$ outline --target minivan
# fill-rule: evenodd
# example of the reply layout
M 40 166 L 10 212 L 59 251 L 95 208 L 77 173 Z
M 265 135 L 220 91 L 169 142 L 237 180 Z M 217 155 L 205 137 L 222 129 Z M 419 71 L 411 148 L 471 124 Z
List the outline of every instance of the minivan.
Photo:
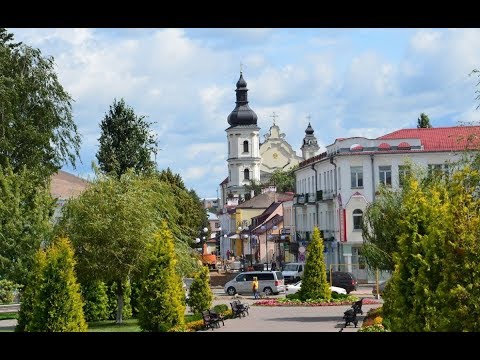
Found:
M 303 263 L 288 263 L 284 265 L 284 267 L 282 273 L 283 274 L 285 283 L 295 283 L 302 279 L 304 274 L 305 264 Z
M 333 271 L 332 286 L 335 286 L 343 288 L 347 291 L 347 295 L 348 294 L 352 291 L 357 290 L 357 281 L 355 277 L 352 273 L 348 272 L 337 271 Z M 330 274 L 327 270 L 327 281 L 330 282 Z
M 259 291 L 265 293 L 265 295 L 277 294 L 285 291 L 284 277 L 280 271 L 251 271 L 240 273 L 233 279 L 225 284 L 224 290 L 227 294 L 232 296 L 236 294 L 249 293 L 253 293 L 252 286 L 253 277 L 257 277 L 259 284 Z

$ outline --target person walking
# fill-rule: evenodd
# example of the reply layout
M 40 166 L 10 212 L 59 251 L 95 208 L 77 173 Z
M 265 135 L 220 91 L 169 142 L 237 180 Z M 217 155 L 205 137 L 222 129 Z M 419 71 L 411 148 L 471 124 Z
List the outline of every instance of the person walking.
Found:
M 258 285 L 259 286 L 257 277 L 253 277 L 252 286 L 252 290 L 254 295 L 254 299 L 259 299 L 258 289 Z

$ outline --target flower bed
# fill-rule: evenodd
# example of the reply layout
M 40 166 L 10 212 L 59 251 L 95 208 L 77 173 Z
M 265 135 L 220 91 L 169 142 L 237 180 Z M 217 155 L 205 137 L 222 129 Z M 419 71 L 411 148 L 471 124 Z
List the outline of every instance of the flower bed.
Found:
M 314 300 L 315 299 L 310 299 L 304 302 L 299 300 L 281 299 L 267 299 L 258 301 L 252 304 L 255 306 L 333 306 L 352 305 L 353 302 L 359 299 L 351 296 L 351 299 L 345 299 L 334 301 L 326 301 L 322 299 Z M 380 303 L 377 299 L 363 298 L 363 305 L 374 304 L 378 304 Z

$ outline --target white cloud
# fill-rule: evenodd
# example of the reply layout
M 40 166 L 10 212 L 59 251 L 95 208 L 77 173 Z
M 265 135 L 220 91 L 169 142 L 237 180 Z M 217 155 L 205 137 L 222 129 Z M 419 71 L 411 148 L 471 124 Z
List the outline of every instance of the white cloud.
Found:
M 187 167 L 184 173 L 182 173 L 182 177 L 187 181 L 194 180 L 198 180 L 198 178 L 205 176 L 209 170 L 205 167 Z
M 226 160 L 226 142 L 224 143 L 209 143 L 191 144 L 186 147 L 184 156 L 189 160 L 193 160 L 199 158 L 203 158 L 207 157 L 210 159 L 217 159 Z
M 330 144 L 338 137 L 357 136 L 376 137 L 399 128 L 414 127 L 421 111 L 428 113 L 433 126 L 455 125 L 461 120 L 476 120 L 480 112 L 476 110 L 475 91 L 476 78 L 468 77 L 472 69 L 480 67 L 480 29 L 427 29 L 399 31 L 343 29 L 213 29 L 13 29 L 16 40 L 41 48 L 43 55 L 54 55 L 60 82 L 73 97 L 74 118 L 83 137 L 81 153 L 84 164 L 77 172 L 91 172 L 90 165 L 98 148 L 99 124 L 115 98 L 123 97 L 138 115 L 147 115 L 149 121 L 155 122 L 151 129 L 158 135 L 160 150 L 157 156 L 158 166 L 180 174 L 188 187 L 194 188 L 200 196 L 215 197 L 217 186 L 227 175 L 227 147 L 225 130 L 228 126 L 227 117 L 235 106 L 235 84 L 238 79 L 240 62 L 244 63 L 244 77 L 248 84 L 250 106 L 257 113 L 261 136 L 267 133 L 272 123 L 271 113 L 279 114 L 276 121 L 287 140 L 298 154 L 309 116 L 319 144 Z
M 432 52 L 436 51 L 439 47 L 442 40 L 442 35 L 439 31 L 427 30 L 421 30 L 414 35 L 411 40 L 411 44 L 414 50 L 420 52 Z

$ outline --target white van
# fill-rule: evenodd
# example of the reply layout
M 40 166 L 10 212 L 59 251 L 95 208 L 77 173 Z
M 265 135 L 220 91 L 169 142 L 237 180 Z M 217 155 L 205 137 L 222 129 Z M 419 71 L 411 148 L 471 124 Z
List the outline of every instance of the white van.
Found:
M 224 289 L 225 293 L 232 296 L 239 292 L 239 294 L 246 293 L 252 293 L 252 285 L 253 277 L 257 277 L 259 284 L 259 291 L 264 292 L 266 296 L 285 292 L 285 288 L 283 276 L 280 271 L 251 271 L 249 272 L 243 272 L 239 274 L 233 279 L 225 284 Z
M 295 283 L 303 278 L 305 267 L 305 263 L 288 263 L 284 265 L 284 267 L 282 273 L 283 274 L 285 283 Z

